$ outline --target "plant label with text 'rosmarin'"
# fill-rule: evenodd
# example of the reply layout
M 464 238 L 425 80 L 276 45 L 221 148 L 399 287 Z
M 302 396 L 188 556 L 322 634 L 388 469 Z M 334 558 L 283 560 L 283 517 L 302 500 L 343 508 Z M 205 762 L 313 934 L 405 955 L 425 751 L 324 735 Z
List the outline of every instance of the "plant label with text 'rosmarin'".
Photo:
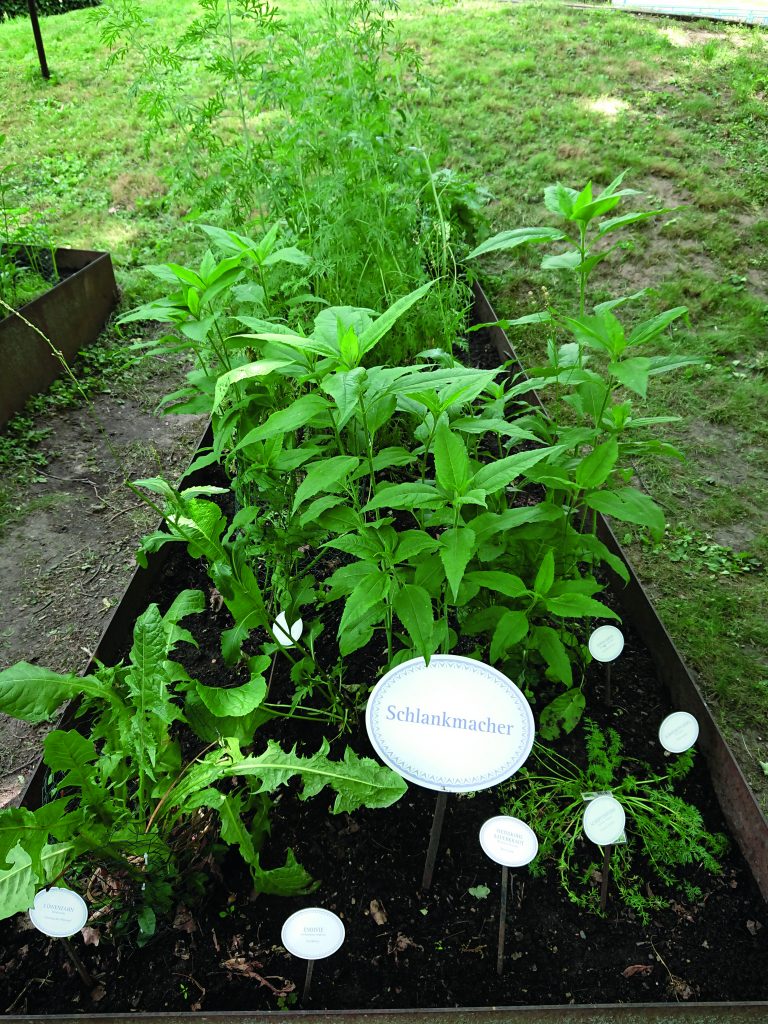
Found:
M 507 815 L 500 815 L 487 820 L 481 827 L 479 835 L 480 845 L 487 856 L 500 865 L 513 868 L 522 867 L 530 863 L 538 853 L 538 840 L 532 829 L 520 819 Z
M 371 693 L 366 710 L 366 727 L 372 744 L 383 761 L 407 780 L 426 788 L 443 792 L 469 792 L 494 786 L 513 775 L 527 759 L 534 741 L 534 724 L 530 706 L 520 689 L 498 670 L 481 662 L 455 655 L 434 655 L 427 666 L 423 658 L 412 659 L 387 672 Z
M 88 907 L 80 895 L 69 889 L 58 887 L 53 887 L 37 893 L 33 906 L 28 913 L 32 924 L 45 935 L 56 938 L 67 938 L 79 932 L 85 925 L 88 919 Z
M 610 794 L 603 794 L 590 801 L 585 810 L 583 821 L 584 830 L 588 838 L 597 845 L 602 846 L 612 845 L 622 840 L 626 821 L 626 817 L 624 809 L 620 802 Z
M 618 628 L 612 625 L 603 625 L 594 630 L 588 641 L 588 648 L 590 653 L 595 660 L 604 663 L 612 662 L 622 653 L 624 646 L 624 636 Z
M 345 927 L 340 918 L 332 912 L 323 908 L 312 907 L 300 910 L 290 916 L 284 923 L 281 933 L 282 944 L 292 955 L 305 960 L 317 960 L 330 956 L 340 948 L 345 938 Z
M 661 744 L 668 752 L 676 754 L 683 753 L 695 744 L 699 734 L 699 725 L 697 719 L 688 712 L 680 711 L 671 713 L 662 722 L 659 729 L 659 739 Z

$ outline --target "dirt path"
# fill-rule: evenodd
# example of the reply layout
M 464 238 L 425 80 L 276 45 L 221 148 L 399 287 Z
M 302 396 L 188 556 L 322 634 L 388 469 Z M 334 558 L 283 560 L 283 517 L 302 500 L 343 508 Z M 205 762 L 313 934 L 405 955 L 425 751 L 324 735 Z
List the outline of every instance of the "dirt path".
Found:
M 157 417 L 152 410 L 161 396 L 176 387 L 184 368 L 161 362 L 149 374 L 145 365 L 107 394 L 97 395 L 92 405 L 123 465 L 118 465 L 93 417 L 83 407 L 59 412 L 44 423 L 54 429 L 44 445 L 49 457 L 43 481 L 30 486 L 17 520 L 0 535 L 0 575 L 3 595 L 0 628 L 0 668 L 24 659 L 60 671 L 82 671 L 135 567 L 134 553 L 140 536 L 155 526 L 156 516 L 139 502 L 122 480 L 164 474 L 175 477 L 184 469 L 204 428 L 204 418 L 197 416 Z M 0 715 L 0 806 L 15 802 L 35 765 L 46 726 L 31 727 Z

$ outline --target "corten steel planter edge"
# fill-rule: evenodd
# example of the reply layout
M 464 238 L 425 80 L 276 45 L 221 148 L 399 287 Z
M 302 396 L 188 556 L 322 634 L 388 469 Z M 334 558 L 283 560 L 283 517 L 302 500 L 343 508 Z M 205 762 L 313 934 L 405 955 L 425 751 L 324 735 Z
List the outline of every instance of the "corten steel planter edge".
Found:
M 2 1019 L 11 1023 L 26 1024 L 73 1024 L 85 1020 L 92 1024 L 123 1024 L 138 1019 L 147 1024 L 233 1024 L 287 1024 L 298 1019 L 305 1024 L 334 1024 L 337 1020 L 343 1024 L 757 1024 L 766 1020 L 768 1003 L 733 1004 L 729 1003 L 674 1003 L 670 1004 L 594 1004 L 582 1006 L 572 1005 L 441 1009 L 436 1008 L 370 1011 L 363 1010 L 267 1012 L 236 1011 L 213 1013 L 152 1013 L 7 1016 Z
M 110 256 L 107 252 L 61 248 L 55 250 L 55 260 L 59 269 L 70 273 L 39 298 L 23 306 L 19 312 L 39 329 L 70 363 L 79 350 L 93 343 L 98 337 L 117 302 L 118 292 Z M 62 366 L 43 339 L 16 315 L 10 314 L 0 321 L 0 428 L 22 408 L 31 395 L 44 391 L 62 372 Z
M 9 1015 L 1 1018 L 12 1024 L 75 1024 L 84 1020 L 92 1024 L 126 1024 L 137 1019 L 147 1024 L 280 1024 L 299 1019 L 305 1024 L 417 1024 L 757 1024 L 768 1020 L 768 1001 L 751 1002 L 596 1004 L 540 1006 L 434 1008 L 372 1011 L 361 1009 L 325 1011 L 227 1011 L 204 1013 L 167 1013 L 157 1012 L 102 1014 Z M 167 547 L 150 555 L 148 569 L 137 569 L 105 629 L 94 656 L 105 661 L 122 646 L 131 633 L 134 619 L 151 600 L 152 586 L 165 565 L 169 551 Z M 23 804 L 38 805 L 45 768 L 41 760 L 22 797 Z M 475 285 L 475 314 L 479 323 L 497 319 L 482 289 Z M 500 329 L 490 328 L 492 337 L 504 359 L 517 359 L 506 336 Z M 200 441 L 200 447 L 211 443 L 210 425 Z M 59 725 L 71 723 L 72 709 L 70 705 Z M 202 482 L 204 470 L 187 479 L 191 482 Z M 83 674 L 93 667 L 92 661 Z M 725 750 L 732 757 L 721 737 Z
M 652 656 L 658 673 L 680 710 L 688 711 L 696 717 L 700 726 L 698 746 L 705 755 L 714 789 L 726 820 L 752 872 L 764 898 L 768 900 L 768 824 L 743 774 L 705 701 L 695 680 L 658 615 L 632 564 L 605 518 L 597 513 L 598 537 L 627 567 L 630 578 L 628 584 L 611 572 L 613 590 L 619 601 L 622 611 L 632 623 Z M 524 369 L 507 335 L 498 327 L 489 327 L 488 331 L 498 352 L 505 360 L 513 359 L 524 375 Z M 479 323 L 490 323 L 498 319 L 489 301 L 479 285 L 475 284 L 475 314 Z M 537 392 L 531 391 L 526 397 L 530 402 L 542 405 Z

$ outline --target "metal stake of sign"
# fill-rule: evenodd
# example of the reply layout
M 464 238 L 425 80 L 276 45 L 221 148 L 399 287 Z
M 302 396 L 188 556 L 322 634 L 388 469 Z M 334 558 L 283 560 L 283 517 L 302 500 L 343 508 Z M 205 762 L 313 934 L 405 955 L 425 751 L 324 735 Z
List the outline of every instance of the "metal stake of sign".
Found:
M 425 893 L 431 887 L 440 839 L 446 810 L 448 793 L 442 791 L 437 797 L 426 858 L 421 888 Z
M 302 995 L 302 1005 L 306 1006 L 310 993 L 311 983 L 313 974 L 314 960 L 308 960 L 306 970 L 304 985 Z
M 606 707 L 611 708 L 612 706 L 611 679 L 611 675 L 612 663 L 608 661 L 605 665 L 604 676 L 604 703 Z
M 68 938 L 61 939 L 64 949 L 86 987 L 92 990 L 95 986 L 95 982 L 92 976 L 88 971 L 84 964 L 75 950 L 74 946 Z
M 600 896 L 600 907 L 603 912 L 606 909 L 607 897 L 613 848 L 613 844 L 608 844 L 604 849 L 604 856 L 602 872 L 602 878 Z
M 506 924 L 508 897 L 511 898 L 513 892 L 514 880 L 514 876 L 510 879 L 508 865 L 502 865 L 502 873 L 498 945 L 497 962 L 497 973 L 500 978 L 503 973 Z
M 46 80 L 50 78 L 50 72 L 48 66 L 41 32 L 38 17 L 35 0 L 28 0 L 28 6 L 30 18 L 39 60 L 42 77 Z

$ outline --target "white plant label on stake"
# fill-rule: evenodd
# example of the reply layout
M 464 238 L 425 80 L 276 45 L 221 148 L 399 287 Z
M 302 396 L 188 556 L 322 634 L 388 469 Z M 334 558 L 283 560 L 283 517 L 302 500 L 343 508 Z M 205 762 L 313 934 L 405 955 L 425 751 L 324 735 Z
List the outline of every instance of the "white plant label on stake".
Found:
M 277 616 L 275 622 L 272 627 L 272 631 L 276 639 L 283 647 L 290 648 L 299 640 L 303 632 L 303 622 L 301 617 L 289 626 L 285 612 L 281 611 Z
M 622 653 L 625 643 L 623 634 L 618 628 L 612 625 L 604 625 L 597 628 L 589 637 L 588 646 L 589 651 L 594 660 L 604 663 L 612 662 Z
M 500 815 L 487 820 L 480 829 L 479 840 L 483 850 L 489 858 L 502 865 L 502 869 L 497 958 L 497 975 L 502 976 L 504 965 L 504 952 L 508 898 L 511 893 L 514 880 L 510 883 L 509 868 L 521 867 L 533 860 L 538 851 L 538 841 L 536 835 L 526 823 L 517 818 L 506 815 Z
M 590 801 L 584 812 L 583 822 L 584 830 L 588 838 L 595 844 L 603 847 L 615 844 L 621 840 L 623 835 L 626 819 L 624 808 L 616 798 L 609 794 L 603 794 Z
M 659 729 L 659 739 L 661 744 L 667 751 L 677 754 L 682 753 L 694 745 L 699 735 L 699 725 L 697 719 L 688 712 L 680 711 L 668 715 L 662 722 Z
M 487 820 L 480 829 L 479 838 L 482 849 L 490 859 L 503 866 L 515 868 L 527 865 L 536 857 L 538 850 L 538 840 L 532 829 L 524 822 L 512 816 L 500 815 Z
M 293 955 L 302 959 L 311 960 L 323 959 L 335 953 L 343 944 L 345 936 L 345 926 L 336 914 L 323 908 L 313 907 L 300 910 L 290 916 L 285 922 L 281 931 L 281 940 L 284 947 Z
M 307 961 L 305 978 L 301 1000 L 303 1004 L 308 1003 L 315 961 L 330 956 L 340 948 L 345 938 L 344 924 L 337 915 L 323 908 L 314 907 L 301 910 L 290 916 L 285 922 L 281 931 L 282 944 L 293 955 Z
M 470 792 L 490 787 L 507 779 L 521 767 L 530 753 L 534 738 L 534 721 L 528 701 L 515 684 L 495 668 L 475 660 L 455 655 L 434 655 L 427 666 L 423 658 L 412 659 L 387 672 L 370 694 L 366 711 L 366 726 L 370 740 L 382 760 L 408 781 L 439 792 Z
M 28 912 L 32 925 L 46 935 L 56 938 L 67 938 L 79 932 L 86 924 L 88 917 L 88 907 L 80 895 L 69 889 L 58 887 L 52 887 L 37 893 L 33 906 Z

